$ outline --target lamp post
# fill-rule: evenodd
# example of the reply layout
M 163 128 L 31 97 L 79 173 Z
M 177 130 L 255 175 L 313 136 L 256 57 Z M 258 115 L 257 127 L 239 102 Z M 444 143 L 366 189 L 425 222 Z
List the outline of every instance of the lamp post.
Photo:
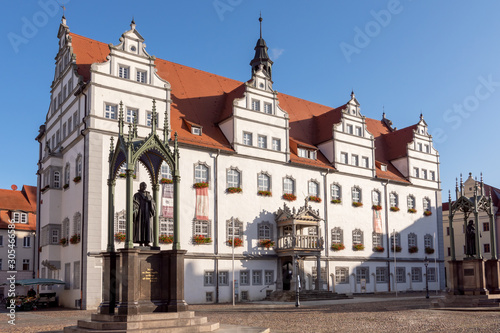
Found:
M 300 306 L 300 301 L 299 297 L 300 291 L 299 284 L 300 286 L 299 268 L 299 256 L 296 254 L 294 258 L 295 258 L 296 272 L 296 282 L 295 286 L 296 292 L 296 301 L 295 306 L 298 307 Z
M 427 256 L 425 256 L 424 261 L 425 269 L 425 273 L 426 291 L 426 298 L 429 298 L 428 278 L 428 266 L 429 262 Z

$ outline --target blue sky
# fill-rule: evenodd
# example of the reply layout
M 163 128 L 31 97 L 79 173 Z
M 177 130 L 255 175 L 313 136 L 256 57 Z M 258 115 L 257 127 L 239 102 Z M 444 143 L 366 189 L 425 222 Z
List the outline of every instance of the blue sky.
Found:
M 273 72 L 274 88 L 281 92 L 334 107 L 344 104 L 353 88 L 365 116 L 380 120 L 383 109 L 396 127 L 401 128 L 417 123 L 421 111 L 434 138 L 434 144 L 440 153 L 442 189 L 444 201 L 460 173 L 477 175 L 482 171 L 487 184 L 500 187 L 497 147 L 500 95 L 500 2 L 494 1 L 394 1 L 263 1 L 251 0 L 145 1 L 65 1 L 67 22 L 71 31 L 103 42 L 116 44 L 134 16 L 138 30 L 146 40 L 148 52 L 158 57 L 241 81 L 250 79 L 250 62 L 259 32 L 258 17 L 261 10 L 263 18 L 263 34 L 274 62 Z M 57 31 L 63 9 L 54 7 L 55 0 L 25 1 L 4 2 L 1 22 L 3 78 L 0 83 L 3 104 L 0 131 L 2 161 L 0 165 L 0 188 L 26 184 L 35 185 L 39 146 L 35 139 L 40 125 L 44 122 L 50 99 L 49 93 L 54 71 L 54 58 L 57 52 Z

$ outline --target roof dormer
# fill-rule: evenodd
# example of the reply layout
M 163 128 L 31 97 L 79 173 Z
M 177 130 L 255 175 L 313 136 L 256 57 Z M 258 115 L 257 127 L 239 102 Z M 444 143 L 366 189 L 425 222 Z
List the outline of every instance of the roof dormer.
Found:
M 351 94 L 351 98 L 347 104 L 346 103 L 346 107 L 343 111 L 348 114 L 354 116 L 358 117 L 362 117 L 362 115 L 360 113 L 360 105 L 355 96 L 354 92 L 352 90 Z

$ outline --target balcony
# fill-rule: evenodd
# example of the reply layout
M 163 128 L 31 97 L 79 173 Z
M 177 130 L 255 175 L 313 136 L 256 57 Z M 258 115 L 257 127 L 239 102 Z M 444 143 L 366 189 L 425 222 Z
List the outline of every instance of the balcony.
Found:
M 311 252 L 310 251 L 320 252 L 323 248 L 323 239 L 316 235 L 298 235 L 296 236 L 285 236 L 278 238 L 278 243 L 276 249 L 274 249 L 278 252 L 303 251 Z

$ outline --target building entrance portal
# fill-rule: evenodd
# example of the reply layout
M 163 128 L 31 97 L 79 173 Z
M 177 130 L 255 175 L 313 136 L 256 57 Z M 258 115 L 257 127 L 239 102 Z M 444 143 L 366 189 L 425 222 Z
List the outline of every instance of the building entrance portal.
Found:
M 283 290 L 288 291 L 286 290 L 291 290 L 291 283 L 293 276 L 293 263 L 290 261 L 286 261 L 282 266 L 283 286 Z

